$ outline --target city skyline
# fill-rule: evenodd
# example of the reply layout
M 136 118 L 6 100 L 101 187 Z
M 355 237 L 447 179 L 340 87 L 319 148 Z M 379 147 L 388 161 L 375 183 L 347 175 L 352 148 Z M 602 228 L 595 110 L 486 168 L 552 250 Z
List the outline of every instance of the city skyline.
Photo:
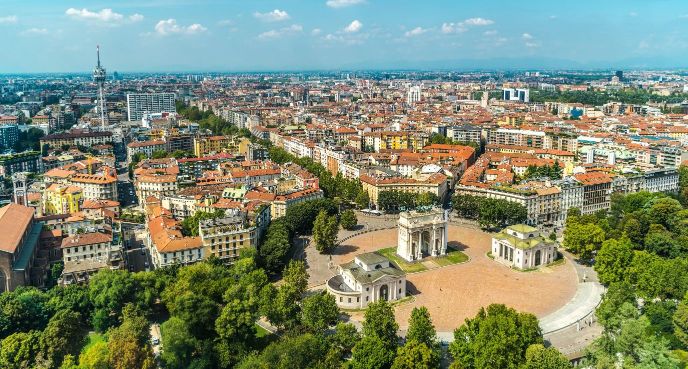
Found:
M 688 4 L 672 0 L 650 5 L 640 1 L 579 2 L 576 7 L 543 1 L 490 3 L 435 1 L 431 4 L 401 3 L 379 0 L 318 0 L 305 3 L 293 1 L 236 2 L 171 0 L 140 3 L 126 1 L 110 2 L 77 1 L 63 2 L 8 0 L 0 9 L 0 32 L 9 36 L 5 41 L 6 54 L 0 73 L 63 72 L 87 72 L 92 68 L 95 45 L 100 44 L 104 65 L 111 71 L 129 72 L 208 71 L 284 71 L 351 69 L 503 69 L 548 68 L 594 69 L 687 67 L 683 57 L 688 49 L 688 43 L 682 35 L 688 30 Z

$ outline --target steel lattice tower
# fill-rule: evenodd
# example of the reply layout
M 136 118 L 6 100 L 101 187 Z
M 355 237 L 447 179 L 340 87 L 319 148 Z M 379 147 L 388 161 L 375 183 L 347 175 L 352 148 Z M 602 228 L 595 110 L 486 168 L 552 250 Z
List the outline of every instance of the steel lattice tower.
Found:
M 105 111 L 104 90 L 104 86 L 106 79 L 106 70 L 101 66 L 99 52 L 99 44 L 97 47 L 97 65 L 93 71 L 93 79 L 96 84 L 97 82 L 99 93 L 100 112 L 101 118 L 101 127 L 104 128 L 105 126 Z

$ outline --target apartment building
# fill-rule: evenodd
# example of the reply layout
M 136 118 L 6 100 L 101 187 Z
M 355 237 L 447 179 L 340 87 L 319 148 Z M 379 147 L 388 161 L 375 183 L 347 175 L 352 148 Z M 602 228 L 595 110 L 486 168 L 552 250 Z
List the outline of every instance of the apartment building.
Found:
M 179 223 L 164 212 L 150 218 L 146 225 L 148 231 L 146 242 L 150 251 L 153 267 L 158 268 L 175 265 L 188 265 L 200 261 L 204 259 L 203 248 L 203 244 L 200 237 L 186 237 L 182 235 Z
M 209 137 L 198 137 L 194 138 L 193 147 L 195 157 L 200 157 L 218 154 L 224 152 L 236 152 L 238 143 L 236 136 L 213 136 Z
M 225 263 L 229 264 L 238 259 L 241 250 L 245 248 L 257 248 L 258 242 L 258 232 L 256 226 L 252 226 L 246 217 L 245 213 L 242 212 L 237 215 L 233 216 L 201 221 L 199 225 L 199 232 L 203 245 L 205 257 L 215 256 Z
M 588 173 L 577 174 L 573 176 L 583 187 L 583 203 L 580 209 L 582 214 L 592 214 L 600 210 L 606 210 L 610 208 L 610 202 L 612 179 L 609 175 L 603 172 L 590 172 Z
M 69 176 L 68 183 L 74 186 L 77 186 L 83 189 L 82 195 L 84 199 L 97 200 L 107 200 L 118 201 L 117 179 L 116 174 L 113 169 L 104 167 L 101 172 L 92 174 L 76 173 Z
M 113 138 L 112 132 L 106 131 L 95 131 L 73 130 L 69 132 L 63 133 L 50 134 L 42 137 L 40 140 L 41 147 L 47 143 L 50 147 L 58 148 L 66 145 L 73 146 L 77 146 L 77 145 L 89 147 L 108 143 L 112 142 Z
M 379 193 L 383 191 L 395 190 L 404 192 L 421 193 L 429 192 L 437 196 L 441 200 L 445 198 L 449 189 L 448 177 L 444 174 L 440 173 L 435 173 L 430 175 L 423 175 L 415 178 L 397 177 L 374 177 L 367 174 L 360 175 L 360 178 L 363 188 L 368 194 L 371 202 L 377 204 Z
M 134 184 L 137 196 L 141 205 L 145 204 L 147 198 L 154 197 L 158 199 L 175 194 L 178 189 L 177 178 L 175 175 L 140 175 L 135 177 Z
M 461 142 L 471 142 L 475 143 L 480 147 L 483 137 L 482 128 L 478 126 L 470 125 L 466 124 L 464 125 L 452 126 L 446 128 L 446 136 L 454 141 Z
M 18 154 L 0 155 L 0 176 L 8 177 L 17 172 L 30 172 L 37 173 L 42 172 L 41 167 L 41 153 L 37 151 L 26 151 Z
M 61 245 L 64 267 L 60 280 L 60 284 L 65 285 L 87 282 L 90 276 L 98 272 L 99 270 L 108 268 L 114 270 L 124 268 L 123 251 L 121 245 L 113 245 L 113 236 L 110 234 L 96 232 L 77 234 L 63 238 Z
M 276 195 L 271 204 L 271 213 L 272 219 L 276 219 L 285 215 L 288 208 L 302 202 L 323 198 L 323 191 L 318 188 L 306 188 L 308 189 L 299 190 L 286 194 Z
M 176 93 L 136 93 L 132 94 L 127 94 L 127 116 L 129 121 L 138 121 L 142 119 L 145 114 L 150 114 L 166 112 L 171 113 L 176 111 L 175 101 L 176 97 Z
M 166 142 L 163 140 L 152 140 L 148 141 L 142 141 L 132 142 L 127 145 L 127 159 L 129 163 L 136 154 L 143 154 L 147 158 L 151 158 L 154 152 L 159 151 L 167 151 L 168 147 Z
M 77 186 L 66 186 L 55 183 L 46 188 L 42 195 L 43 199 L 42 209 L 44 215 L 61 214 L 71 214 L 80 211 L 80 207 L 82 199 L 82 189 Z

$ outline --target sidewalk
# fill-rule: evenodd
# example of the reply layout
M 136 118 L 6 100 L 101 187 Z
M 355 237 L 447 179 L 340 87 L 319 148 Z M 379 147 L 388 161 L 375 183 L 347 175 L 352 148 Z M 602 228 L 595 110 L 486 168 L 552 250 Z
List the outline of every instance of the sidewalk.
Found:
M 583 320 L 593 312 L 601 301 L 602 296 L 605 291 L 604 287 L 600 284 L 596 282 L 584 282 L 579 284 L 575 296 L 565 305 L 553 313 L 546 316 L 540 319 L 540 324 L 543 334 L 551 333 L 575 324 Z

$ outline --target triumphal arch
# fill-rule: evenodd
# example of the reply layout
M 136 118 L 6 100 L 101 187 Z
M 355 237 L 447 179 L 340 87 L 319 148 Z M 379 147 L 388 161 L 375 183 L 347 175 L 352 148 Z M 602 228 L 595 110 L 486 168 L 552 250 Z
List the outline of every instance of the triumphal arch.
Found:
M 446 255 L 447 245 L 447 232 L 448 214 L 445 210 L 438 208 L 432 208 L 424 210 L 415 210 L 400 213 L 400 217 L 398 223 L 398 239 L 397 254 L 404 259 L 408 261 L 420 260 L 428 256 L 439 256 Z

